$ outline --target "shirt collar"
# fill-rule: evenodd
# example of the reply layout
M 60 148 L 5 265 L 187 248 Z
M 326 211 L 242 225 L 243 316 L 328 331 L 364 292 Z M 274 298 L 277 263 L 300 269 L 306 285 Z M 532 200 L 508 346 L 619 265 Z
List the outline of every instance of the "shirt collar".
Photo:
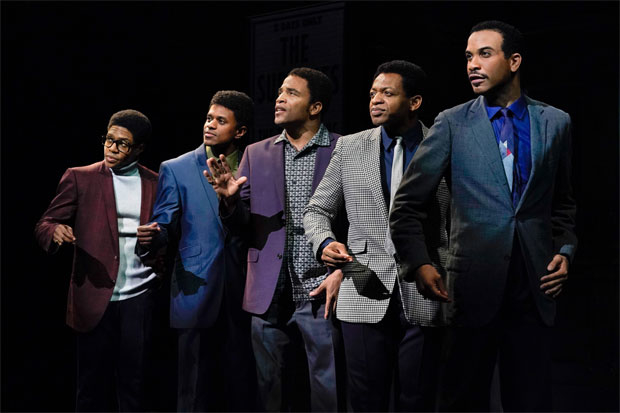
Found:
M 226 157 L 226 161 L 233 171 L 233 172 L 237 170 L 238 165 L 239 155 L 239 150 L 237 149 L 227 156 Z M 208 159 L 213 158 L 218 158 L 214 153 L 211 147 L 206 145 L 205 144 L 207 160 Z
M 131 175 L 137 170 L 138 160 L 135 160 L 135 161 L 131 163 L 120 168 L 110 168 L 113 174 L 118 176 Z
M 508 107 L 513 114 L 519 119 L 523 119 L 524 115 L 526 114 L 527 108 L 527 104 L 525 98 L 522 93 L 519 98 Z M 485 96 L 484 102 L 487 113 L 489 119 L 493 119 L 502 108 L 503 107 L 497 106 L 489 106 Z
M 407 131 L 402 135 L 404 143 L 408 150 L 412 150 L 422 139 L 422 129 L 419 121 L 416 125 Z M 390 137 L 387 132 L 383 126 L 381 126 L 381 131 L 382 143 L 385 150 L 389 152 L 391 148 L 395 143 L 395 137 Z
M 314 145 L 321 146 L 330 146 L 330 138 L 329 133 L 327 129 L 324 124 L 321 124 L 319 129 L 315 135 L 311 139 L 304 147 L 302 150 L 306 148 Z M 286 130 L 284 130 L 277 139 L 276 139 L 274 143 L 278 143 L 284 141 L 290 143 L 286 135 Z

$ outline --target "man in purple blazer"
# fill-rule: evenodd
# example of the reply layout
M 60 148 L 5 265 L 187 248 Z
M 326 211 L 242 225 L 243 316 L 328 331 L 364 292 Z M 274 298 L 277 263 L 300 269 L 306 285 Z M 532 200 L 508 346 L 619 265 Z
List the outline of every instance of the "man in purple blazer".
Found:
M 263 406 L 268 411 L 287 410 L 288 399 L 296 389 L 286 388 L 292 381 L 286 379 L 286 372 L 290 370 L 290 352 L 296 336 L 301 336 L 308 360 L 312 411 L 336 411 L 337 407 L 334 348 L 332 341 L 332 325 L 328 315 L 333 299 L 331 286 L 341 275 L 340 271 L 329 274 L 325 267 L 317 261 L 304 236 L 301 213 L 321 179 L 328 164 L 338 136 L 328 131 L 320 120 L 331 99 L 332 83 L 324 73 L 308 68 L 297 68 L 290 71 L 279 90 L 275 105 L 275 124 L 283 126 L 285 130 L 281 134 L 248 146 L 242 159 L 236 180 L 222 155 L 219 160 L 209 159 L 208 163 L 211 174 L 206 176 L 220 198 L 220 213 L 224 224 L 234 233 L 246 233 L 248 237 L 248 271 L 242 307 L 252 314 L 252 342 L 257 365 L 259 392 Z
M 152 268 L 143 264 L 134 252 L 137 226 L 149 220 L 155 198 L 157 174 L 137 163 L 151 134 L 151 124 L 146 116 L 134 110 L 116 112 L 110 119 L 106 133 L 102 138 L 104 160 L 91 165 L 67 169 L 58 186 L 57 194 L 35 227 L 35 236 L 40 246 L 48 253 L 55 253 L 63 244 L 72 244 L 74 251 L 73 269 L 69 289 L 66 321 L 68 325 L 77 331 L 77 388 L 76 411 L 109 411 L 117 408 L 121 411 L 142 411 L 149 410 L 145 396 L 145 373 L 151 336 L 154 299 L 153 289 L 159 280 Z M 117 398 L 118 407 L 110 396 L 114 394 Z

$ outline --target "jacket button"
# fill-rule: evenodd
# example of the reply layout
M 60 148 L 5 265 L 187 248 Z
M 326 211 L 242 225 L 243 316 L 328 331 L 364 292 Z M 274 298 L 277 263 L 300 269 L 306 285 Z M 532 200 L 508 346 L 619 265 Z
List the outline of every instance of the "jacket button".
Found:
M 508 254 L 504 256 L 504 258 L 506 261 L 510 261 L 511 257 L 512 256 Z
M 114 256 L 114 260 L 118 260 L 118 256 Z
M 277 256 L 278 259 L 282 259 L 282 254 L 278 253 Z

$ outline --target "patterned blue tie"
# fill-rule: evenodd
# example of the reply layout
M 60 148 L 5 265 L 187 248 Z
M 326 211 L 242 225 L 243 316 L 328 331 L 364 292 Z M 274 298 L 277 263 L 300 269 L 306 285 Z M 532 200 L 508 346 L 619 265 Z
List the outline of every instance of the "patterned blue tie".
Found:
M 506 177 L 512 194 L 512 201 L 514 206 L 517 206 L 519 199 L 519 191 L 514 187 L 519 185 L 514 180 L 515 177 L 514 168 L 516 156 L 514 127 L 512 119 L 512 112 L 507 108 L 501 108 L 501 113 L 504 118 L 504 121 L 501 129 L 498 143 Z

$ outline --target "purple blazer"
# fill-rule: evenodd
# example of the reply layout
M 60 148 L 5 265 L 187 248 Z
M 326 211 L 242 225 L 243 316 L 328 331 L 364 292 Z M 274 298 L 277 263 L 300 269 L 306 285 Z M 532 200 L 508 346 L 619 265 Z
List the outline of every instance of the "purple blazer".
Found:
M 246 148 L 238 170 L 238 176 L 244 176 L 248 179 L 241 188 L 239 201 L 230 215 L 221 217 L 223 224 L 233 232 L 246 234 L 248 240 L 247 275 L 243 301 L 243 309 L 253 314 L 263 314 L 270 305 L 275 289 L 282 262 L 285 244 L 285 217 L 284 142 L 274 142 L 281 135 L 277 135 L 250 145 Z M 331 158 L 332 152 L 340 135 L 330 132 L 330 146 L 318 147 L 312 186 L 312 194 L 322 178 Z

